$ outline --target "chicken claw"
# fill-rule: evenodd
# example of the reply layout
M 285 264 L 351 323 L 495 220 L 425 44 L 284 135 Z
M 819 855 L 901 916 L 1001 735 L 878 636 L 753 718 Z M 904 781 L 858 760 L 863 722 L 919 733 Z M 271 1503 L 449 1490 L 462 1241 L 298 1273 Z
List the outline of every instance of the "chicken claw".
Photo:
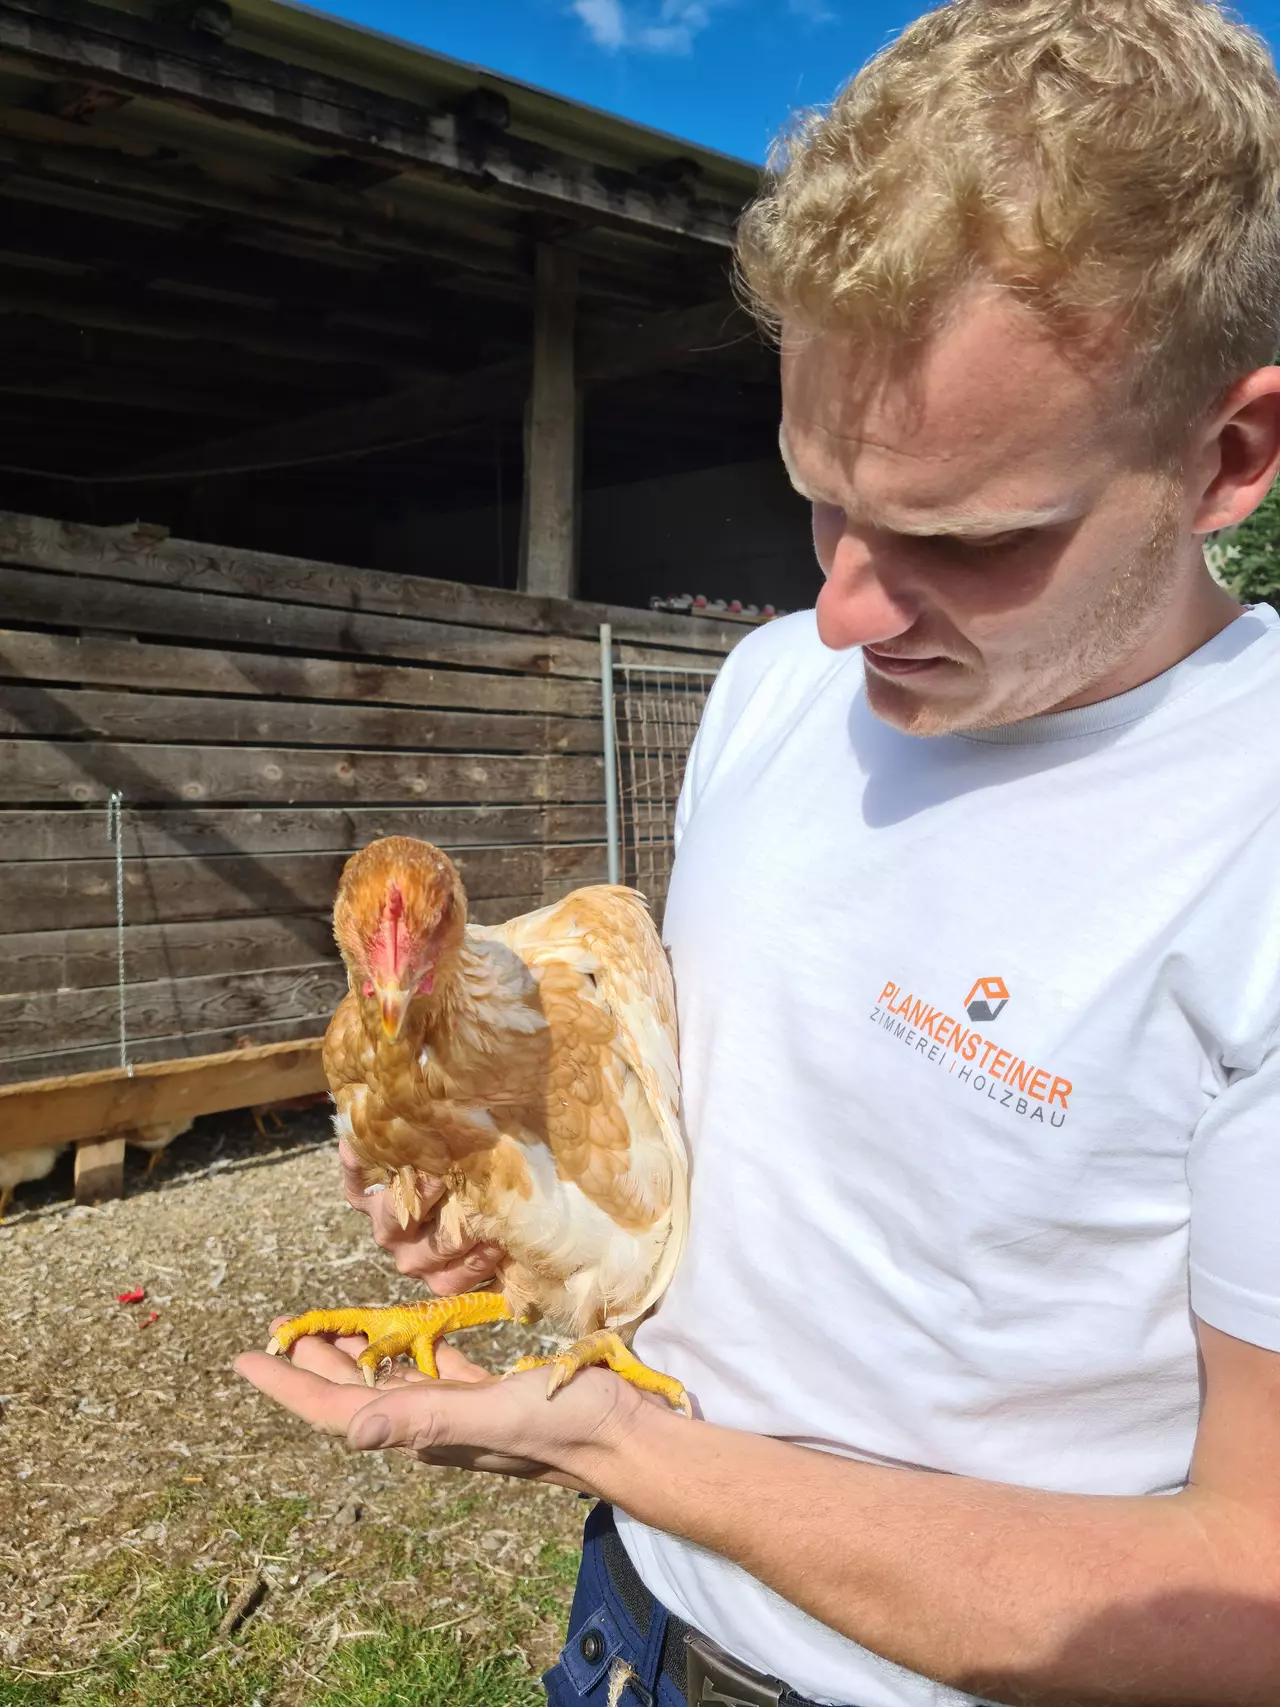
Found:
M 256 1132 L 263 1141 L 268 1140 L 273 1136 L 283 1132 L 286 1128 L 286 1122 L 272 1105 L 259 1105 L 251 1108 L 251 1115 Z
M 546 1392 L 548 1400 L 580 1370 L 592 1365 L 604 1365 L 638 1389 L 664 1397 L 672 1407 L 687 1417 L 692 1417 L 691 1403 L 681 1383 L 674 1378 L 652 1369 L 635 1356 L 616 1333 L 602 1329 L 586 1336 L 552 1358 L 524 1356 L 507 1373 L 513 1375 L 544 1366 L 551 1370 Z
M 282 1355 L 296 1340 L 309 1335 L 366 1335 L 370 1343 L 356 1358 L 367 1385 L 374 1386 L 380 1364 L 404 1354 L 411 1355 L 421 1373 L 438 1379 L 435 1346 L 437 1341 L 452 1330 L 514 1318 L 501 1292 L 478 1291 L 403 1306 L 347 1308 L 311 1311 L 287 1321 L 277 1329 L 266 1350 L 272 1355 Z

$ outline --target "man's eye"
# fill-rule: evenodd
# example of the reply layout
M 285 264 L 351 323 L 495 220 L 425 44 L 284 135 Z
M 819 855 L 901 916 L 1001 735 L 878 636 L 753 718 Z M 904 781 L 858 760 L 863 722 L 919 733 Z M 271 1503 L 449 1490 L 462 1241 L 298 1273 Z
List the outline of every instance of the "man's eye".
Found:
M 1002 534 L 983 537 L 967 537 L 951 535 L 919 536 L 917 543 L 939 554 L 966 560 L 979 560 L 1011 553 L 1028 541 L 1032 533 L 1031 529 L 1017 529 Z

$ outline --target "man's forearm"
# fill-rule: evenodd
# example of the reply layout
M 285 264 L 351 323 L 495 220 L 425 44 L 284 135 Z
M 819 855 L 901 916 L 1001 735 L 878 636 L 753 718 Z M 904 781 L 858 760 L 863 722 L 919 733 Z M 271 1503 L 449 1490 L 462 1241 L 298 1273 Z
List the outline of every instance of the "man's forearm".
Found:
M 1129 1498 L 1058 1495 L 920 1471 L 892 1470 L 666 1415 L 654 1407 L 621 1443 L 584 1463 L 586 1478 L 608 1500 L 654 1528 L 685 1537 L 729 1558 L 824 1623 L 907 1668 L 975 1694 L 1028 1707 L 1085 1707 L 1093 1702 L 1138 1707 L 1268 1707 L 1280 1698 L 1280 1582 L 1276 1538 L 1260 1535 L 1243 1510 L 1193 1489 L 1174 1497 Z

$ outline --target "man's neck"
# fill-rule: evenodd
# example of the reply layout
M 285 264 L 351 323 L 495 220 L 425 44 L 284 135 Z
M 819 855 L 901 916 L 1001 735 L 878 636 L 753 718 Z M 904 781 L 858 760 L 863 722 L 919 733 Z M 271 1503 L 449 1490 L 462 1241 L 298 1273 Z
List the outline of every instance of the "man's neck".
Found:
M 1163 614 L 1161 621 L 1129 657 L 1086 688 L 1047 709 L 1054 712 L 1077 709 L 1111 699 L 1136 688 L 1162 674 L 1205 645 L 1238 618 L 1245 607 L 1202 566 L 1199 574 L 1189 579 L 1186 595 Z

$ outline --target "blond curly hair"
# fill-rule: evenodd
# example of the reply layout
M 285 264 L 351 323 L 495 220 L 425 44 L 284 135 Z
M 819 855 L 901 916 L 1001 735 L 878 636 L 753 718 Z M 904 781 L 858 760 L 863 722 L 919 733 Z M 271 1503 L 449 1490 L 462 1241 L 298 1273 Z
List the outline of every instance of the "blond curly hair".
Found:
M 802 115 L 775 148 L 762 191 L 739 226 L 738 266 L 746 298 L 770 327 L 848 331 L 881 356 L 911 351 L 943 323 L 967 285 L 995 281 L 1016 293 L 1066 345 L 1102 328 L 1119 331 L 1132 399 L 1162 432 L 1176 431 L 1245 373 L 1272 360 L 1280 335 L 1280 82 L 1263 40 L 1207 0 L 954 0 L 918 20 L 866 65 L 828 108 Z

